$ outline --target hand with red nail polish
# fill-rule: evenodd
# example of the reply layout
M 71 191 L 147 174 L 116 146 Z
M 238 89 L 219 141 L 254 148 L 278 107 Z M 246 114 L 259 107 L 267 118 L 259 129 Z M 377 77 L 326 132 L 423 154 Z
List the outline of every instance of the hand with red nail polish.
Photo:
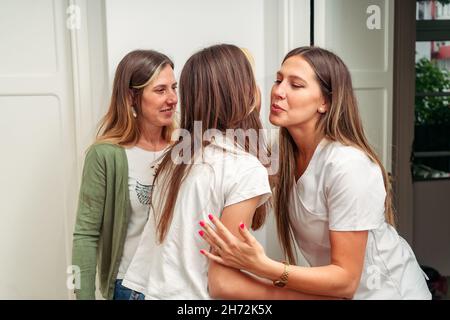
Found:
M 269 259 L 266 255 L 262 246 L 253 236 L 246 227 L 246 225 L 242 222 L 237 226 L 244 241 L 234 235 L 224 226 L 220 220 L 215 218 L 212 214 L 207 214 L 215 228 L 213 228 L 202 221 L 200 223 L 206 232 L 201 237 L 214 249 L 210 252 L 206 252 L 202 253 L 209 259 L 227 266 L 239 269 L 243 269 L 251 272 L 257 275 L 264 270 L 259 270 Z

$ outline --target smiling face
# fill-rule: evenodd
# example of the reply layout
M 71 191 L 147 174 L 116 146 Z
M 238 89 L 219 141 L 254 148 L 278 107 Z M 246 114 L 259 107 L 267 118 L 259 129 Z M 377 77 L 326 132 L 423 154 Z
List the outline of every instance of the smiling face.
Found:
M 296 55 L 289 58 L 283 63 L 281 68 L 277 73 L 276 80 L 271 92 L 271 110 L 269 120 L 274 125 L 287 128 L 314 125 L 318 122 L 322 114 L 326 112 L 327 108 L 326 101 L 323 96 L 317 79 L 314 71 L 307 61 L 300 56 Z
M 172 67 L 170 65 L 166 65 L 155 79 L 146 86 L 142 92 L 141 109 L 138 118 L 141 124 L 145 123 L 160 127 L 172 125 L 173 118 L 178 101 L 177 92 L 177 84 Z

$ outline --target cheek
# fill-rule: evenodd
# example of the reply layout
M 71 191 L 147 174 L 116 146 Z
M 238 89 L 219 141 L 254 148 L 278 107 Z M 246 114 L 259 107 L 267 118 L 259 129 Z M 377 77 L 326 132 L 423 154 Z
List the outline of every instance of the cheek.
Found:
M 295 93 L 288 97 L 288 102 L 291 109 L 296 111 L 309 113 L 312 112 L 316 112 L 320 103 L 320 96 L 315 92 L 304 90 Z
M 144 114 L 149 113 L 153 113 L 157 111 L 158 109 L 158 98 L 152 95 L 146 95 L 148 96 L 143 96 L 142 99 L 141 103 L 142 111 Z
M 295 123 L 300 123 L 311 120 L 317 116 L 317 112 L 319 104 L 319 100 L 315 96 L 306 92 L 301 94 L 298 94 L 290 98 L 288 102 L 289 104 L 289 109 L 287 114 L 290 122 Z

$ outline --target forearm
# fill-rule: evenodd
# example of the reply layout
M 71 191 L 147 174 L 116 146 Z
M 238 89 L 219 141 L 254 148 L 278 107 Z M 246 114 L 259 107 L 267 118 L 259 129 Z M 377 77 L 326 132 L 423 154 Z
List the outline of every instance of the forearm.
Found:
M 80 300 L 94 300 L 96 287 L 95 288 L 97 249 L 97 239 L 86 239 L 86 237 L 79 237 L 75 235 L 73 244 L 72 255 L 72 261 L 74 276 L 73 274 L 76 298 Z
M 359 279 L 354 278 L 344 269 L 336 265 L 332 265 L 313 267 L 289 266 L 289 274 L 287 287 L 293 290 L 302 292 L 314 295 L 327 296 L 339 298 L 351 298 L 359 285 Z M 278 279 L 282 274 L 284 270 L 284 264 L 268 258 L 255 273 L 259 276 L 268 279 Z
M 87 153 L 85 161 L 80 189 L 76 221 L 73 236 L 72 263 L 75 267 L 74 271 L 79 270 L 79 275 L 74 275 L 75 281 L 79 280 L 79 284 L 75 289 L 77 299 L 95 299 L 95 288 L 97 257 L 97 249 L 102 227 L 103 215 L 105 206 L 106 192 L 106 169 L 104 155 L 99 155 L 95 146 L 92 146 Z
M 216 264 L 213 262 L 211 263 L 215 265 L 210 266 L 209 273 L 209 288 L 211 296 L 218 299 L 253 300 L 304 300 L 327 299 L 327 297 L 302 293 L 288 288 L 281 288 L 273 286 L 272 282 L 260 279 L 235 269 Z M 241 289 L 245 287 L 245 291 Z

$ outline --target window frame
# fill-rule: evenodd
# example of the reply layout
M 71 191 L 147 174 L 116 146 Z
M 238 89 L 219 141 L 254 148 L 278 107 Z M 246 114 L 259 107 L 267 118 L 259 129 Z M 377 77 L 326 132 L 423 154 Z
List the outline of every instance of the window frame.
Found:
M 416 16 L 416 42 L 450 41 L 450 19 L 440 20 L 417 20 Z M 413 145 L 413 158 L 430 158 L 449 157 L 450 153 L 450 150 L 446 151 L 415 151 Z M 415 91 L 415 97 L 443 97 L 450 96 L 450 92 L 419 92 Z M 450 177 L 434 178 L 419 178 L 412 175 L 413 181 L 425 181 L 448 180 Z M 414 165 L 414 159 L 412 159 L 412 165 Z M 415 103 L 414 105 L 414 111 L 415 109 Z

